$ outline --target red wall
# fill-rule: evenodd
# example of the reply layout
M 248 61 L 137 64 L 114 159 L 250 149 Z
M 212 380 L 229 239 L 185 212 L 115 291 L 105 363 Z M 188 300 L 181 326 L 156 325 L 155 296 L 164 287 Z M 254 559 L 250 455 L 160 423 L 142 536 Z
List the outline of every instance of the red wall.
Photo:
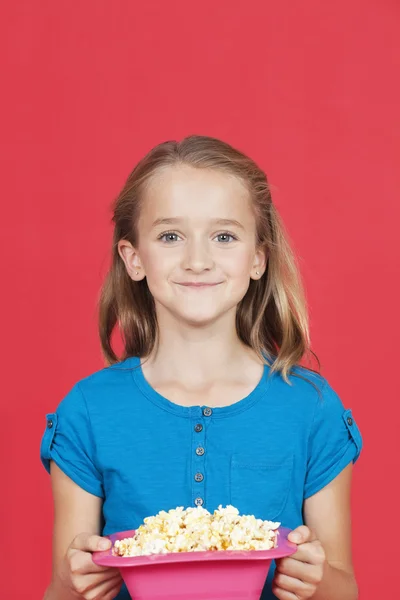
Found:
M 397 595 L 397 535 L 389 533 L 398 516 L 398 500 L 392 480 L 399 472 L 398 431 L 399 415 L 397 381 L 399 244 L 399 95 L 400 50 L 398 42 L 400 5 L 393 0 L 280 1 L 252 0 L 234 2 L 209 0 L 157 2 L 87 0 L 83 2 L 9 0 L 2 3 L 0 40 L 4 60 L 1 123 L 2 197 L 1 201 L 2 345 L 1 441 L 2 457 L 1 527 L 4 556 L 1 598 L 40 598 L 49 579 L 52 511 L 50 481 L 38 460 L 45 413 L 52 410 L 75 381 L 102 366 L 96 330 L 95 300 L 107 265 L 110 242 L 109 205 L 138 158 L 157 142 L 196 133 L 218 136 L 248 152 L 265 168 L 275 189 L 275 198 L 297 250 L 308 292 L 314 348 L 322 361 L 325 374 L 355 414 L 364 435 L 365 449 L 354 473 L 354 550 L 362 600 L 391 599 Z

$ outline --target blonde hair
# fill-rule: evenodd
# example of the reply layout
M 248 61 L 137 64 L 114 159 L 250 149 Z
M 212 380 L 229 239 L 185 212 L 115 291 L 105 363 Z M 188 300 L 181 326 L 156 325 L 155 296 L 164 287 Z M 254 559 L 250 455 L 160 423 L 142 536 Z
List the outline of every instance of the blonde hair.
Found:
M 280 372 L 285 381 L 289 384 L 288 374 L 302 376 L 293 372 L 304 356 L 312 354 L 319 362 L 310 345 L 308 317 L 304 292 L 298 268 L 280 217 L 272 201 L 270 189 L 265 173 L 247 156 L 223 141 L 207 136 L 191 135 L 180 141 L 167 141 L 156 146 L 135 166 L 113 206 L 113 221 L 114 225 L 112 262 L 101 291 L 99 303 L 99 330 L 103 354 L 108 364 L 113 364 L 132 356 L 145 357 L 149 355 L 157 342 L 157 321 L 154 301 L 145 279 L 135 283 L 128 274 L 125 265 L 118 252 L 118 241 L 127 239 L 135 248 L 138 237 L 137 225 L 145 189 L 153 175 L 161 169 L 181 165 L 187 165 L 200 169 L 214 169 L 238 177 L 246 186 L 251 197 L 256 217 L 257 231 L 257 246 L 265 249 L 267 258 L 267 268 L 260 280 L 251 280 L 247 293 L 237 307 L 236 326 L 238 336 L 242 342 L 253 349 L 265 363 L 271 365 L 271 372 Z M 119 358 L 113 349 L 111 339 L 116 325 L 120 331 L 124 346 L 123 354 Z M 310 371 L 317 372 L 308 367 L 302 367 Z

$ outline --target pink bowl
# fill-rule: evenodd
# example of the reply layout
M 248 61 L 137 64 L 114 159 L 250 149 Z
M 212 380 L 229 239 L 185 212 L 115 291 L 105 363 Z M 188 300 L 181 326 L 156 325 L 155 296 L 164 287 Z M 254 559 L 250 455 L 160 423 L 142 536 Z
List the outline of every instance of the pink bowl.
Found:
M 245 551 L 214 551 L 175 553 L 134 557 L 123 557 L 113 556 L 111 550 L 93 553 L 93 560 L 97 565 L 119 568 L 127 588 L 133 600 L 206 600 L 259 600 L 272 560 L 293 554 L 297 548 L 296 544 L 289 542 L 287 538 L 290 529 L 279 527 L 278 548 L 267 550 Z M 108 536 L 113 543 L 117 540 L 133 536 L 135 531 L 125 531 Z

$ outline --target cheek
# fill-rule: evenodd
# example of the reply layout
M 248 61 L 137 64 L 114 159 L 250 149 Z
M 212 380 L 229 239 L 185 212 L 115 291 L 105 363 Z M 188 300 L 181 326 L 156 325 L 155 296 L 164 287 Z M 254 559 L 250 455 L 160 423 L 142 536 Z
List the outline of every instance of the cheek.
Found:
M 220 263 L 226 273 L 235 278 L 246 276 L 250 275 L 251 268 L 254 260 L 254 256 L 249 252 L 241 252 L 229 252 L 226 257 L 221 257 Z
M 161 248 L 155 247 L 146 248 L 146 250 L 142 251 L 141 256 L 142 261 L 147 277 L 155 282 L 168 275 L 176 264 L 176 257 L 174 257 L 174 253 Z

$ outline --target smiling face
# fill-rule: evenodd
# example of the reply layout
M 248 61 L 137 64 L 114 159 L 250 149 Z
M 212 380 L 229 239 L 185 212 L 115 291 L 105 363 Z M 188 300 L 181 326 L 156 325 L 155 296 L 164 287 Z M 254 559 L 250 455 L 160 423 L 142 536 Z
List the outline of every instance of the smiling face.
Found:
M 248 191 L 238 178 L 215 170 L 197 169 L 187 166 L 167 168 L 154 175 L 146 190 L 138 225 L 138 243 L 135 249 L 125 239 L 119 242 L 119 252 L 132 279 L 138 281 L 146 276 L 148 286 L 155 301 L 158 320 L 168 314 L 183 323 L 199 326 L 209 324 L 230 313 L 234 316 L 238 304 L 246 293 L 251 279 L 260 279 L 265 269 L 265 252 L 256 248 L 256 222 Z

